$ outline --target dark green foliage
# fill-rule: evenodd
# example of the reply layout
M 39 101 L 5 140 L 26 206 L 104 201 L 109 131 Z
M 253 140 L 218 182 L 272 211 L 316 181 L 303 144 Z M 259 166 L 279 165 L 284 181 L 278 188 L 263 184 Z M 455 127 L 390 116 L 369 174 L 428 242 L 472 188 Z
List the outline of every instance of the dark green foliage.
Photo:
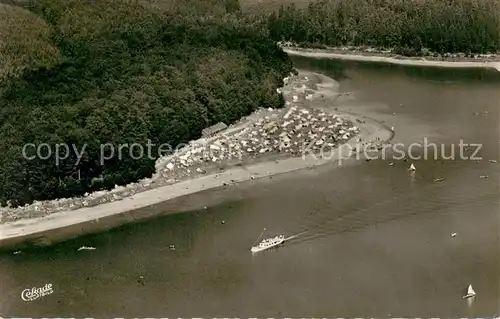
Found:
M 419 55 L 423 48 L 442 53 L 446 52 L 481 53 L 500 51 L 500 1 L 494 0 L 321 0 L 312 3 L 304 10 L 290 6 L 281 8 L 278 13 L 272 13 L 269 18 L 270 33 L 273 39 L 291 41 L 313 45 L 324 45 L 335 46 L 346 45 L 396 48 L 398 52 L 409 55 Z
M 225 8 L 227 13 L 241 13 L 241 8 L 238 0 L 225 0 Z
M 281 79 L 292 69 L 290 60 L 268 35 L 265 21 L 257 20 L 247 21 L 242 17 L 225 13 L 227 3 L 219 2 L 224 10 L 214 12 L 209 18 L 190 11 L 179 16 L 182 6 L 176 6 L 170 11 L 159 13 L 137 4 L 124 3 L 117 1 L 50 1 L 35 2 L 31 9 L 52 25 L 52 40 L 63 56 L 63 62 L 51 68 L 27 70 L 19 77 L 6 80 L 0 100 L 0 154 L 0 201 L 5 204 L 8 200 L 17 205 L 33 201 L 79 195 L 86 192 L 126 184 L 151 175 L 154 171 L 154 159 L 149 159 L 146 152 L 141 159 L 134 159 L 137 154 L 124 147 L 119 157 L 118 145 L 139 143 L 147 153 L 147 145 L 152 145 L 151 154 L 156 159 L 159 145 L 165 143 L 175 146 L 199 137 L 202 129 L 221 121 L 230 124 L 260 107 L 283 107 L 284 101 L 275 89 L 283 84 Z M 70 146 L 68 158 L 56 163 L 55 158 L 30 160 L 23 157 L 22 149 L 26 143 L 55 145 L 63 143 Z M 101 164 L 101 144 L 114 144 L 115 156 Z M 85 144 L 84 155 L 78 164 L 77 155 Z M 29 148 L 28 157 L 34 154 L 34 148 Z M 231 3 L 229 11 L 237 11 Z

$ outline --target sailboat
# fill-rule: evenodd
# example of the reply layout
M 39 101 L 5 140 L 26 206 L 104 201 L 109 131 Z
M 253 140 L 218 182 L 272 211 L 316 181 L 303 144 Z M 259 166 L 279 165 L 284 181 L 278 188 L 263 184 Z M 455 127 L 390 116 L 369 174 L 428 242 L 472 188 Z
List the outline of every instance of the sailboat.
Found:
M 415 164 L 411 164 L 408 170 L 411 171 L 416 171 L 416 169 L 414 165 Z
M 470 298 L 475 296 L 476 294 L 471 285 L 468 286 L 467 294 L 462 298 L 465 299 Z
M 272 248 L 277 246 L 281 244 L 285 241 L 285 239 L 284 235 L 280 235 L 273 237 L 264 239 L 257 245 L 252 246 L 251 251 L 253 253 L 254 253 Z M 259 237 L 264 233 L 265 229 L 264 230 Z

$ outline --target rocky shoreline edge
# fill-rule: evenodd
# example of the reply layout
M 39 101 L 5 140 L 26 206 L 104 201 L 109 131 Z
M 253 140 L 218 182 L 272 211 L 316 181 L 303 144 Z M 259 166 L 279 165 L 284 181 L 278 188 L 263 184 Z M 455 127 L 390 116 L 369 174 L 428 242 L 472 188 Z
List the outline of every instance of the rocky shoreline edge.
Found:
M 36 246 L 45 246 L 86 234 L 103 231 L 142 219 L 164 214 L 158 204 L 174 198 L 237 183 L 325 164 L 337 160 L 341 157 L 349 158 L 355 153 L 341 154 L 337 151 L 340 145 L 357 143 L 361 140 L 375 148 L 392 139 L 394 133 L 382 124 L 370 119 L 361 120 L 362 116 L 322 110 L 318 105 L 331 105 L 344 93 L 338 92 L 338 83 L 332 79 L 320 74 L 301 71 L 299 75 L 286 78 L 284 87 L 278 90 L 285 96 L 286 106 L 281 110 L 261 109 L 219 135 L 206 139 L 191 142 L 189 146 L 170 157 L 159 159 L 156 164 L 157 172 L 152 178 L 105 192 L 99 192 L 80 198 L 63 199 L 47 202 L 36 202 L 31 205 L 18 208 L 2 208 L 2 222 L 0 226 L 0 249 L 20 249 Z M 307 144 L 312 154 L 326 147 L 330 152 L 328 158 L 303 155 L 301 149 Z
M 500 53 L 482 54 L 468 55 L 464 53 L 452 53 L 438 54 L 429 52 L 421 56 L 410 57 L 398 54 L 389 49 L 380 49 L 365 47 L 335 47 L 315 48 L 303 47 L 290 42 L 277 43 L 287 54 L 292 55 L 314 58 L 326 58 L 344 60 L 372 62 L 379 62 L 410 66 L 427 66 L 449 68 L 489 68 L 500 72 Z

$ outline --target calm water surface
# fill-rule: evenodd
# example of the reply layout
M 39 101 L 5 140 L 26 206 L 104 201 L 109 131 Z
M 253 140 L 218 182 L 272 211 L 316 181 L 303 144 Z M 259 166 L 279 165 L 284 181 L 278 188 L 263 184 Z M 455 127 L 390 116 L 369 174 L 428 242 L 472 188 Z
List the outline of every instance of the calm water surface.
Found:
M 323 72 L 339 80 L 341 90 L 352 92 L 349 96 L 328 107 L 368 114 L 396 128 L 394 143 L 430 142 L 446 145 L 446 154 L 450 155 L 452 143 L 480 143 L 483 161 L 422 159 L 414 162 L 417 170 L 413 175 L 407 171 L 408 163 L 396 160 L 394 167 L 387 164 L 394 160 L 358 161 L 338 168 L 336 164 L 197 194 L 165 204 L 162 208 L 167 212 L 184 212 L 125 227 L 105 234 L 83 238 L 45 250 L 0 256 L 0 314 L 4 316 L 45 317 L 91 316 L 95 317 L 166 316 L 199 317 L 234 316 L 307 316 L 482 317 L 499 313 L 499 246 L 498 165 L 488 161 L 499 156 L 499 125 L 500 79 L 489 72 L 417 69 L 315 60 L 297 59 L 296 66 Z M 249 249 L 264 228 L 275 233 L 290 235 L 303 231 L 310 231 L 280 248 L 252 256 Z M 54 286 L 54 294 L 27 303 L 20 298 L 22 289 L 45 286 L 48 282 Z M 469 283 L 478 294 L 471 303 L 462 298 Z M 75 251 L 82 245 L 96 246 L 96 251 Z M 438 178 L 446 178 L 440 184 L 433 181 Z

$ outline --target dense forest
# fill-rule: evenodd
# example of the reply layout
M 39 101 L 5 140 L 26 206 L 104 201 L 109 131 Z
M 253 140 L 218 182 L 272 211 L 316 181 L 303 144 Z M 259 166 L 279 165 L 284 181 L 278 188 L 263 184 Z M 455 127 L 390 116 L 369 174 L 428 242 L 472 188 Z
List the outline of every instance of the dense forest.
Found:
M 269 23 L 270 35 L 277 41 L 292 41 L 304 46 L 312 47 L 349 45 L 354 46 L 366 46 L 393 49 L 398 53 L 408 55 L 421 55 L 431 51 L 439 53 L 492 53 L 500 50 L 500 1 L 496 0 L 322 0 L 311 2 L 306 10 L 292 5 L 282 6 L 279 12 L 270 14 Z
M 153 174 L 155 161 L 146 156 L 137 161 L 127 151 L 122 158 L 115 157 L 102 164 L 100 145 L 110 143 L 116 146 L 134 143 L 143 145 L 167 143 L 175 146 L 200 137 L 202 129 L 221 121 L 230 124 L 260 107 L 282 108 L 284 101 L 275 89 L 282 85 L 282 78 L 292 70 L 292 62 L 275 42 L 284 40 L 315 47 L 348 45 L 390 48 L 407 55 L 421 55 L 426 51 L 476 53 L 497 52 L 500 48 L 500 0 L 323 0 L 284 6 L 272 13 L 262 10 L 263 1 L 242 0 L 248 10 L 242 11 L 238 0 L 36 0 L 12 0 L 13 5 L 0 5 L 0 204 L 22 205 L 33 201 L 73 196 L 129 183 Z M 36 151 L 32 147 L 23 155 L 23 147 L 28 144 L 73 145 L 66 159 L 56 162 L 54 157 L 29 159 Z M 273 9 L 281 1 L 288 3 L 293 0 L 272 0 Z M 85 146 L 83 157 L 78 161 L 78 154 Z M 158 150 L 153 148 L 151 155 L 158 155 Z
M 168 143 L 174 146 L 199 137 L 203 128 L 221 121 L 230 124 L 260 107 L 280 108 L 285 104 L 283 98 L 275 89 L 283 85 L 282 80 L 292 69 L 291 61 L 268 35 L 266 18 L 242 17 L 237 1 L 206 0 L 170 2 L 171 6 L 160 10 L 137 3 L 110 0 L 90 1 L 67 0 L 44 0 L 31 3 L 27 9 L 37 16 L 23 25 L 29 31 L 27 24 L 38 23 L 39 31 L 36 38 L 18 37 L 4 29 L 3 37 L 11 36 L 19 45 L 1 49 L 0 54 L 9 58 L 0 83 L 0 200 L 3 204 L 19 205 L 33 201 L 80 195 L 90 191 L 122 185 L 152 175 L 155 161 L 148 158 L 134 159 L 125 152 L 123 158 L 112 158 L 101 165 L 100 144 L 110 143 L 117 145 L 135 143 L 143 145 Z M 23 147 L 26 143 L 55 145 L 59 143 L 76 146 L 77 151 L 86 145 L 84 156 L 78 163 L 76 152 L 71 148 L 68 158 L 56 163 L 54 156 L 44 160 L 35 155 L 35 148 L 29 148 L 29 153 L 23 155 Z M 14 12 L 28 16 L 22 9 L 7 9 L 3 7 L 2 15 Z M 21 47 L 30 56 L 24 57 L 13 49 Z M 152 156 L 159 154 L 153 147 Z

